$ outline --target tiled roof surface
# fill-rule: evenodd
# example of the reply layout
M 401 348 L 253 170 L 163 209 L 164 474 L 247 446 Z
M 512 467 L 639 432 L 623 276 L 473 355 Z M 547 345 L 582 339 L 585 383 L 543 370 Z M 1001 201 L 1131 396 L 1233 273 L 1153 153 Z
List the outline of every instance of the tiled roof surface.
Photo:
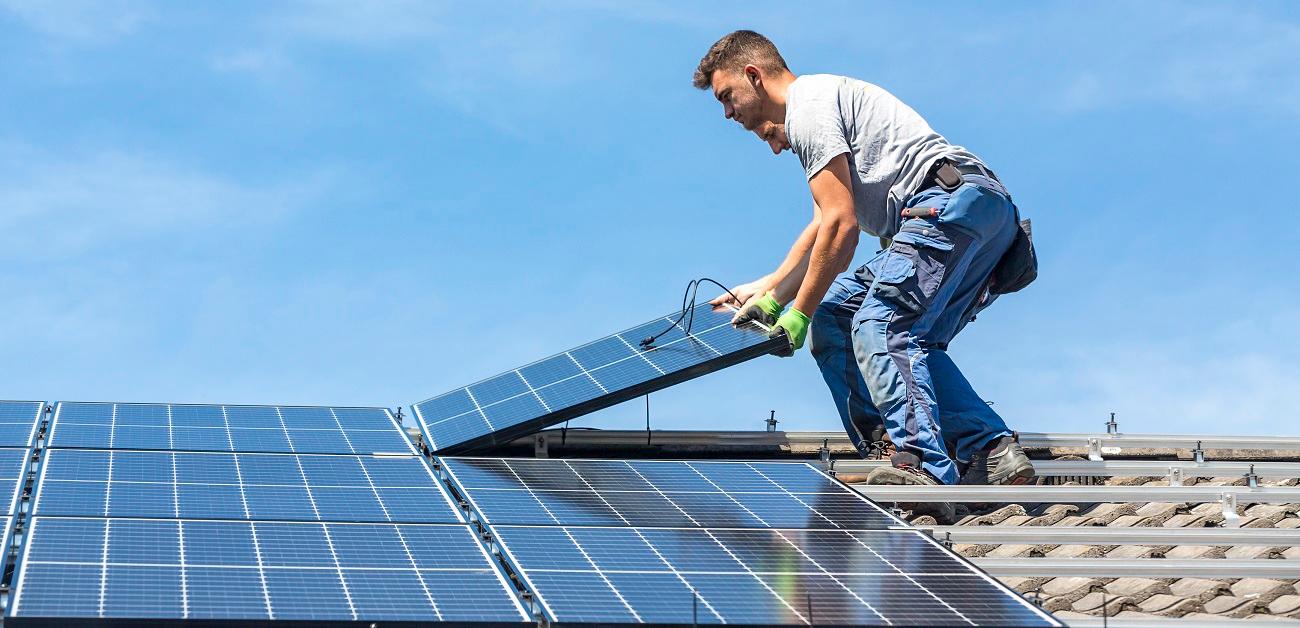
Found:
M 1131 619 L 1167 617 L 1276 619 L 1300 617 L 1300 581 L 1259 578 L 1226 579 L 1118 577 L 1029 577 L 1001 576 L 1001 580 L 1063 619 L 1103 616 Z M 1218 527 L 1225 521 L 1220 503 L 1129 502 L 1085 504 L 999 504 L 969 511 L 954 522 L 960 526 L 1149 527 Z M 953 549 L 967 558 L 1117 558 L 1155 560 L 1175 558 L 1286 560 L 1300 560 L 1300 548 L 1259 545 L 1217 546 L 1193 545 L 1107 545 L 1105 535 L 1098 535 L 1095 543 L 1060 545 L 1005 543 L 953 544 Z M 1238 507 L 1241 528 L 1300 528 L 1300 503 L 1243 505 Z M 1183 485 L 1241 486 L 1247 483 L 1244 477 L 1186 478 Z M 1103 480 L 1106 485 L 1139 486 L 1168 486 L 1167 479 L 1116 477 Z M 1298 479 L 1260 480 L 1259 486 L 1295 486 Z M 934 518 L 923 516 L 910 519 L 915 525 L 936 525 Z
M 1219 558 L 1240 565 L 1244 561 L 1300 561 L 1300 547 L 1256 544 L 1206 545 L 1187 543 L 1140 545 L 1116 543 L 1105 529 L 1170 528 L 1207 529 L 1228 527 L 1220 501 L 1132 501 L 1103 503 L 1045 503 L 1035 502 L 959 506 L 958 526 L 1007 529 L 1040 527 L 1069 528 L 1086 532 L 1066 545 L 1007 541 L 1003 534 L 1000 542 L 953 543 L 954 550 L 978 563 L 988 559 L 1007 559 L 1019 566 L 1039 558 L 1129 559 L 1124 563 L 1143 565 L 1171 559 L 1191 559 L 1198 566 Z M 1300 621 L 1300 579 L 1274 579 L 1252 572 L 1248 565 L 1230 577 L 1138 577 L 1117 573 L 1111 577 L 1000 575 L 995 576 L 1066 621 L 1123 618 L 1129 626 L 1180 618 L 1208 625 L 1245 620 Z M 1240 467 L 1256 464 L 1286 471 L 1255 479 L 1260 487 L 1300 487 L 1300 439 L 1236 437 L 1236 441 L 1208 437 L 1203 452 L 1197 436 L 1108 436 L 1035 434 L 1025 446 L 1034 461 L 1078 461 L 1070 467 L 1090 468 L 1086 456 L 1104 454 L 1107 461 L 1133 462 L 1152 469 L 1181 465 L 1181 476 L 1109 477 L 1105 472 L 1064 477 L 1041 472 L 1038 484 L 1117 487 L 1168 487 L 1175 477 L 1204 496 L 1203 488 L 1213 486 L 1246 487 L 1250 481 L 1246 476 L 1195 477 L 1198 457 L 1214 463 L 1231 462 Z M 871 463 L 862 463 L 845 437 L 833 432 L 630 432 L 597 430 L 569 431 L 554 430 L 516 441 L 495 454 L 564 457 L 792 459 L 839 461 L 841 479 L 863 478 Z M 1300 528 L 1300 498 L 1294 503 L 1254 503 L 1244 497 L 1235 508 L 1241 530 Z M 908 517 L 915 526 L 937 525 L 933 517 Z M 1122 499 L 1134 499 L 1132 489 Z

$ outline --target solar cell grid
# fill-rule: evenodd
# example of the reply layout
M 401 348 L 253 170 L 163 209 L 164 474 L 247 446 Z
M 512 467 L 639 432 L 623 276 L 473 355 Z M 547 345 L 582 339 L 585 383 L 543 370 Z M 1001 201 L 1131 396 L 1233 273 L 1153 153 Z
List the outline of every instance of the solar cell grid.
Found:
M 374 456 L 101 450 L 48 449 L 32 512 L 38 515 L 134 517 L 215 518 L 308 521 L 459 522 L 459 515 L 425 463 L 416 456 Z
M 503 442 L 538 429 L 767 353 L 778 347 L 782 341 L 767 338 L 765 329 L 753 322 L 737 327 L 730 324 L 732 310 L 715 312 L 710 305 L 702 304 L 692 307 L 691 335 L 685 334 L 685 321 L 675 326 L 676 313 L 413 405 L 427 442 L 435 452 L 464 451 L 497 442 Z M 670 331 L 656 340 L 651 349 L 641 349 L 640 340 L 671 327 Z
M 894 526 L 899 522 L 877 506 L 809 466 L 800 464 L 723 462 L 493 459 L 483 458 L 441 458 L 452 477 L 485 521 L 496 524 L 552 525 L 618 525 L 688 527 L 871 528 Z
M 34 439 L 44 406 L 44 402 L 22 401 L 0 401 L 0 447 L 31 447 L 34 443 Z
M 529 526 L 494 525 L 494 531 L 507 555 L 555 621 L 591 622 L 736 623 L 846 623 L 872 625 L 996 625 L 1047 626 L 1059 624 L 944 550 L 921 532 L 906 530 L 790 530 Z
M 32 521 L 11 610 L 12 616 L 198 618 L 423 620 L 430 621 L 525 621 L 526 615 L 467 525 L 312 523 L 75 518 L 35 516 Z
M 50 447 L 192 451 L 217 451 L 356 454 L 387 453 L 415 453 L 413 448 L 389 412 L 381 408 L 342 408 L 318 407 L 93 403 L 61 402 L 56 407 L 49 442 Z
M 0 449 L 0 496 L 8 500 L 7 507 L 3 512 L 11 515 L 16 513 L 24 482 L 30 456 L 30 451 L 26 449 L 7 449 Z

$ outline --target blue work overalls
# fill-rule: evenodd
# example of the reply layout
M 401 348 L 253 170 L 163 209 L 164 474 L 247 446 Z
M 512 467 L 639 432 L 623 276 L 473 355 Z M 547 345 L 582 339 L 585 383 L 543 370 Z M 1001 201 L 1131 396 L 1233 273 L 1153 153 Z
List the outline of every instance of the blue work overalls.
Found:
M 891 245 L 855 271 L 838 277 L 812 318 L 811 349 L 851 439 L 864 456 L 869 449 L 873 429 L 882 424 L 904 462 L 910 453 L 925 470 L 945 484 L 957 483 L 959 473 L 944 444 L 951 442 L 957 459 L 965 461 L 1000 437 L 1012 434 L 1000 416 L 979 397 L 946 353 L 949 341 L 994 297 L 985 293 L 989 275 L 1013 240 L 1017 227 L 1015 207 L 1002 185 L 988 177 L 967 174 L 961 186 L 950 192 L 938 187 L 925 188 L 907 201 L 906 207 L 931 207 L 940 210 L 937 217 L 905 219 Z

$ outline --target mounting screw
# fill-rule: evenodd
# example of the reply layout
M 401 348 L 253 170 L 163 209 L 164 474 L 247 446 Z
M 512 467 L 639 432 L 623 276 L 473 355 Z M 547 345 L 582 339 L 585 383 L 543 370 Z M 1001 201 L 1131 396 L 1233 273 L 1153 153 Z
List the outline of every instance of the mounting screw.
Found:
M 1248 488 L 1258 488 L 1259 484 L 1259 479 L 1255 471 L 1255 464 L 1250 464 L 1248 472 L 1245 476 Z
M 828 465 L 830 461 L 829 439 L 824 439 L 821 447 L 819 450 L 819 459 L 823 465 Z
M 1195 448 L 1192 452 L 1194 461 L 1197 464 L 1205 464 L 1205 453 L 1202 447 L 1202 441 L 1198 440 Z
M 1109 420 L 1106 424 L 1107 434 L 1113 435 L 1118 434 L 1118 424 L 1115 418 L 1116 413 L 1112 412 L 1111 411 Z
M 778 421 L 775 417 L 775 410 L 771 410 L 770 415 L 768 419 L 766 419 L 766 432 L 775 432 Z

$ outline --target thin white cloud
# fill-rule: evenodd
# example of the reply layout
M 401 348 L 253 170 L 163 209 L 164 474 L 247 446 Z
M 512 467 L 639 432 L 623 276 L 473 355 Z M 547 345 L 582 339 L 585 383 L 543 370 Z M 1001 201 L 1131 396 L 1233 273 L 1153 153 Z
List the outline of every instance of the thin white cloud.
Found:
M 271 225 L 319 196 L 329 183 L 329 174 L 316 174 L 291 183 L 245 184 L 227 177 L 184 166 L 158 156 L 107 151 L 62 156 L 18 145 L 0 145 L 0 245 L 8 256 L 62 257 L 75 255 L 100 246 L 168 234 L 204 235 L 207 230 Z
M 1179 5 L 1133 13 L 1126 8 L 1121 15 L 1097 14 L 1092 18 L 1113 24 L 1110 37 L 1103 40 L 1082 39 L 1097 28 L 1081 28 L 1077 16 L 1058 16 L 1052 27 L 1036 33 L 1051 40 L 1037 43 L 1046 49 L 1059 48 L 1073 52 L 1061 67 L 1057 105 L 1065 111 L 1114 109 L 1139 104 L 1190 106 L 1212 109 L 1245 105 L 1300 113 L 1300 23 L 1263 15 L 1250 4 Z
M 84 44 L 96 43 L 115 39 L 133 32 L 150 17 L 150 10 L 141 2 L 130 0 L 0 0 L 0 11 L 9 13 L 33 30 L 62 41 Z

